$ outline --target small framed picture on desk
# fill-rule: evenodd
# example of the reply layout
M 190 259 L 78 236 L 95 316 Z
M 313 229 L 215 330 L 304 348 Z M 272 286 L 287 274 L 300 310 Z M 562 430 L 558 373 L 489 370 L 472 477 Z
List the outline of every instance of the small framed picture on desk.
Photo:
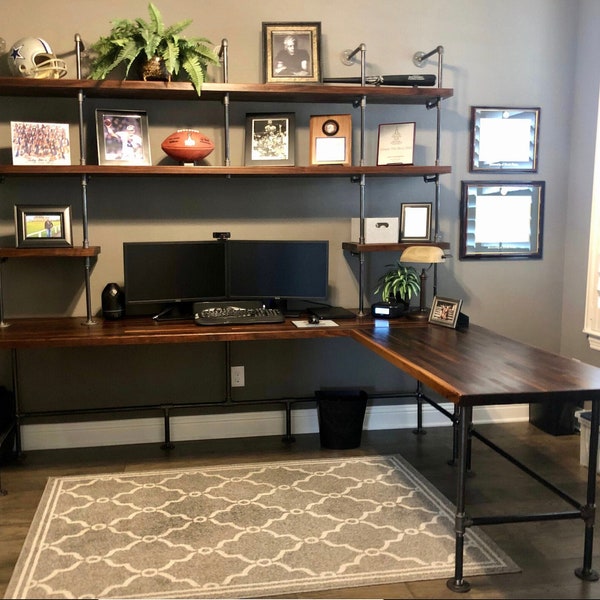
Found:
M 430 312 L 429 318 L 429 322 L 451 328 L 456 328 L 459 318 L 462 303 L 462 299 L 453 299 L 436 296 L 433 301 Z

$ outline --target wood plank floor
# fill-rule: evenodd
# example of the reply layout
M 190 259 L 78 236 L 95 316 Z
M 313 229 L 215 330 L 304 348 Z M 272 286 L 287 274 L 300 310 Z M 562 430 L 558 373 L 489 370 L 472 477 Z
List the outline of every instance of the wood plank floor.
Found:
M 237 463 L 348 455 L 401 454 L 454 502 L 455 490 L 454 475 L 455 467 L 448 464 L 452 451 L 451 428 L 430 428 L 425 435 L 415 435 L 409 430 L 364 431 L 361 447 L 353 450 L 328 450 L 320 448 L 318 435 L 299 435 L 294 444 L 285 444 L 277 437 L 178 443 L 173 450 L 166 452 L 157 444 L 86 449 L 30 452 L 20 460 L 1 468 L 2 485 L 9 493 L 0 499 L 0 592 L 2 598 L 47 479 L 51 476 Z M 581 566 L 583 547 L 583 524 L 578 520 L 485 526 L 483 530 L 521 566 L 522 573 L 468 578 L 473 588 L 466 595 L 448 591 L 444 580 L 345 589 L 309 593 L 312 598 L 600 598 L 600 582 L 583 582 L 574 575 L 574 569 Z M 479 441 L 474 439 L 472 471 L 468 479 L 468 497 L 469 515 L 516 514 L 527 510 L 554 511 L 570 510 L 569 506 Z M 552 436 L 527 423 L 510 424 L 477 426 L 477 430 L 578 500 L 584 502 L 587 469 L 579 464 L 579 435 Z M 600 572 L 600 540 L 596 534 L 593 567 Z

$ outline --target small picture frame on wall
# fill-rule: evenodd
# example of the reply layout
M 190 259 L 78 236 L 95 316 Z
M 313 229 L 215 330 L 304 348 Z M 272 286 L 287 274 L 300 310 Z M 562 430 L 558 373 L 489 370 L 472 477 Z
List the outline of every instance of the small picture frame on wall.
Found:
M 71 206 L 42 205 L 15 205 L 14 211 L 16 232 L 16 248 L 49 247 L 72 247 L 72 237 Z
M 417 241 L 430 241 L 431 237 L 431 215 L 432 203 L 401 203 L 400 242 Z
M 309 83 L 321 81 L 320 53 L 321 22 L 278 23 L 262 22 L 264 77 L 266 83 L 296 83 L 300 82 Z
M 456 328 L 459 321 L 459 317 L 462 304 L 462 299 L 454 299 L 436 296 L 433 301 L 430 311 L 428 322 L 451 328 Z
M 152 165 L 151 160 L 147 112 L 141 111 L 96 109 L 96 128 L 99 165 Z
M 470 172 L 507 173 L 537 172 L 538 166 L 538 151 L 540 108 L 471 107 L 471 121 Z
M 295 113 L 252 113 L 246 115 L 245 148 L 245 166 L 257 165 L 272 166 L 293 166 L 295 162 Z
M 414 154 L 415 134 L 416 124 L 414 122 L 400 123 L 379 124 L 377 159 L 377 166 L 390 165 L 410 165 L 414 164 Z
M 40 165 L 44 164 L 71 165 L 69 125 L 61 123 L 28 122 L 16 121 L 11 121 L 12 160 L 14 165 Z

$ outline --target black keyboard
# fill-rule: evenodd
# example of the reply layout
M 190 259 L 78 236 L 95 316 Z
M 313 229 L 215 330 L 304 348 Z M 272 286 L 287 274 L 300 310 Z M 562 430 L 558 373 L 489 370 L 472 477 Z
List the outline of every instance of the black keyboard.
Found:
M 194 303 L 194 320 L 197 325 L 225 325 L 246 324 L 279 323 L 284 322 L 285 318 L 281 310 L 273 308 L 265 308 L 252 301 L 231 301 L 227 302 L 200 302 Z

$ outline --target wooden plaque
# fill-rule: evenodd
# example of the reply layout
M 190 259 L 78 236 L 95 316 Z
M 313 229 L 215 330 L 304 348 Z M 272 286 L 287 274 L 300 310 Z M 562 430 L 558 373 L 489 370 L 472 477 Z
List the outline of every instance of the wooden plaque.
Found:
M 310 165 L 339 165 L 350 166 L 352 162 L 352 122 L 350 114 L 339 114 L 337 115 L 315 115 L 310 117 L 310 148 L 309 157 Z

